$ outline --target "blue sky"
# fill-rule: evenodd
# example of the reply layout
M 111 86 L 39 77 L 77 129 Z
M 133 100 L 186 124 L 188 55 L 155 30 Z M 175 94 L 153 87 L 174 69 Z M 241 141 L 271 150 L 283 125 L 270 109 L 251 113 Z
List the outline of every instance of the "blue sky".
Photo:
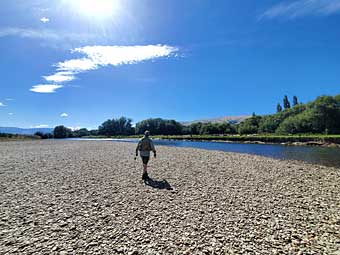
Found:
M 150 0 L 29 0 L 3 0 L 0 5 L 0 74 L 1 78 L 0 109 L 0 126 L 37 127 L 52 127 L 61 124 L 71 127 L 95 128 L 108 118 L 127 116 L 136 122 L 146 118 L 157 117 L 181 120 L 190 120 L 225 116 L 274 113 L 277 104 L 286 93 L 291 98 L 294 94 L 304 103 L 324 94 L 334 95 L 340 93 L 340 0 L 304 0 L 290 1 L 272 0 L 254 1 L 166 0 L 162 1 Z

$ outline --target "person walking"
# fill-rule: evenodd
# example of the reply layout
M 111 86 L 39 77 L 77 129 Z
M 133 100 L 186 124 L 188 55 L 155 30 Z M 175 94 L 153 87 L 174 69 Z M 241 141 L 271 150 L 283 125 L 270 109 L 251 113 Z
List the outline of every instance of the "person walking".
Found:
M 136 158 L 138 155 L 138 151 L 140 155 L 143 163 L 143 172 L 142 179 L 145 180 L 148 178 L 147 168 L 149 159 L 150 159 L 150 151 L 152 151 L 154 155 L 155 159 L 156 157 L 156 151 L 153 142 L 150 138 L 150 133 L 149 131 L 145 131 L 143 138 L 141 138 L 137 145 L 136 150 Z

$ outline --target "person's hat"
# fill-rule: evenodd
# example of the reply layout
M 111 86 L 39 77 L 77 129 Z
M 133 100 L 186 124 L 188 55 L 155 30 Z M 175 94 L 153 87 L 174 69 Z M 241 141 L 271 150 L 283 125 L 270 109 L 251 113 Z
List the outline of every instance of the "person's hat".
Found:
M 149 136 L 150 134 L 150 133 L 147 129 L 144 133 L 145 136 Z

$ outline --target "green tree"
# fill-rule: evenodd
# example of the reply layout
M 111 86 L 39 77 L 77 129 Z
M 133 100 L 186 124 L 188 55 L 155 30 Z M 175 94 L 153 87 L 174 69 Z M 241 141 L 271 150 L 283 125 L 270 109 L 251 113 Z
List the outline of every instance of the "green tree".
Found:
M 90 130 L 89 132 L 91 136 L 98 136 L 99 134 L 98 130 Z
M 204 124 L 201 128 L 201 129 L 200 133 L 203 134 L 207 135 L 210 134 L 220 134 L 221 132 L 221 130 L 218 125 L 219 124 L 208 123 Z
M 280 103 L 278 103 L 276 108 L 277 112 L 281 112 L 282 111 L 282 107 Z
M 340 130 L 340 110 L 338 104 L 338 103 L 334 97 L 328 96 L 320 96 L 310 105 L 310 109 L 313 115 L 317 121 L 315 121 L 314 126 L 314 128 L 318 131 L 316 132 L 324 133 L 327 129 L 327 132 L 332 133 L 338 133 Z
M 259 124 L 259 127 L 258 132 L 261 133 L 275 133 L 275 132 L 279 125 L 281 121 L 280 120 L 277 115 L 270 115 L 262 118 Z
M 193 123 L 189 126 L 189 130 L 190 134 L 195 135 L 199 135 L 200 133 L 200 131 L 202 127 L 203 123 L 199 122 L 195 122 L 197 123 Z
M 156 118 L 154 119 L 149 119 L 141 121 L 136 124 L 136 134 L 142 134 L 147 130 L 148 130 L 154 135 L 177 135 L 182 134 L 182 132 L 183 126 L 178 122 L 174 120 L 165 120 L 160 118 Z
M 339 95 L 337 95 L 333 98 L 337 101 L 339 108 L 340 106 L 340 93 Z
M 72 133 L 71 129 L 64 127 L 66 126 L 60 125 L 55 127 L 53 132 L 54 138 L 66 138 L 70 137 Z
M 101 124 L 98 129 L 98 134 L 100 135 L 109 136 L 126 135 L 130 135 L 134 133 L 134 129 L 132 127 L 132 120 L 128 118 L 124 117 L 121 117 L 117 119 L 109 119 Z
M 90 134 L 90 132 L 85 128 L 81 128 L 81 129 L 73 131 L 72 134 L 73 132 L 73 137 L 80 137 L 89 136 Z
M 38 131 L 39 132 L 35 132 L 34 136 L 39 136 L 41 139 L 44 135 L 42 132 Z
M 241 134 L 254 134 L 258 133 L 259 129 L 259 125 L 262 117 L 260 116 L 254 116 L 246 119 L 238 125 L 238 133 Z
M 293 96 L 293 106 L 299 105 L 298 104 L 298 98 L 295 96 Z
M 219 123 L 218 125 L 220 132 L 220 134 L 233 134 L 237 133 L 235 126 L 236 125 L 233 125 L 227 122 L 222 122 L 224 123 Z
M 42 139 L 48 139 L 53 138 L 53 135 L 49 133 L 44 133 L 39 131 L 37 132 L 33 135 L 38 136 Z
M 282 122 L 278 128 L 276 132 L 279 133 L 291 134 L 304 133 L 340 133 L 340 122 L 338 121 L 340 118 L 340 111 L 338 105 L 338 103 L 334 97 L 326 96 L 321 96 L 314 101 L 306 105 L 296 105 L 292 111 L 289 111 L 295 113 L 288 116 Z
M 307 133 L 314 133 L 315 131 L 313 128 L 313 123 L 315 120 L 313 117 L 313 115 L 307 112 L 302 113 L 297 115 L 293 115 L 285 119 L 280 125 L 276 131 L 277 133 L 282 134 L 288 134 Z
M 284 109 L 290 109 L 290 103 L 286 94 L 283 99 L 283 103 Z

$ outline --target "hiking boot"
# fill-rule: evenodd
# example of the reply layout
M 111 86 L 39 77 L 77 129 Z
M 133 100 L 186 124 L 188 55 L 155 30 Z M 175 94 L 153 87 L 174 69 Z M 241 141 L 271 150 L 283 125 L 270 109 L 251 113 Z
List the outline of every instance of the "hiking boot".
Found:
M 148 179 L 148 173 L 146 172 L 144 172 L 142 176 L 142 180 L 144 180 Z

